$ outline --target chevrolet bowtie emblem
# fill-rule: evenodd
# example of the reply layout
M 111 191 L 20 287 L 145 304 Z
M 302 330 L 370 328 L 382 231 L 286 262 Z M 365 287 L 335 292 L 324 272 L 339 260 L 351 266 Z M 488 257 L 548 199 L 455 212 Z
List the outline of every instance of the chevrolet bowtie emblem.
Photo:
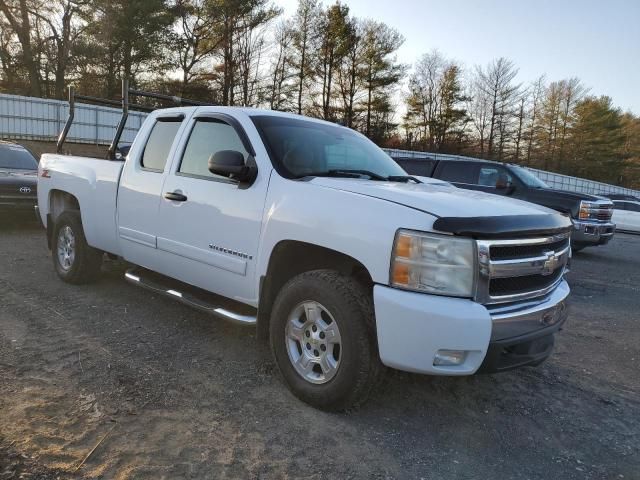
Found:
M 560 257 L 553 251 L 546 251 L 542 253 L 547 257 L 543 264 L 541 274 L 545 276 L 552 274 L 558 266 L 560 262 Z

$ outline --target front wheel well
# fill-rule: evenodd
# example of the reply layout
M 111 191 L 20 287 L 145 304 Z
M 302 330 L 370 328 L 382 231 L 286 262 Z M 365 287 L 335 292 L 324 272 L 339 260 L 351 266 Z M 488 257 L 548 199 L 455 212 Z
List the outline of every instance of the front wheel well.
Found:
M 275 246 L 270 257 L 267 273 L 260 280 L 260 298 L 258 312 L 258 337 L 265 340 L 269 338 L 269 324 L 272 305 L 281 288 L 292 278 L 307 271 L 326 269 L 334 270 L 355 279 L 371 292 L 374 284 L 371 275 L 363 264 L 354 258 L 341 252 L 309 243 L 300 241 L 284 240 Z

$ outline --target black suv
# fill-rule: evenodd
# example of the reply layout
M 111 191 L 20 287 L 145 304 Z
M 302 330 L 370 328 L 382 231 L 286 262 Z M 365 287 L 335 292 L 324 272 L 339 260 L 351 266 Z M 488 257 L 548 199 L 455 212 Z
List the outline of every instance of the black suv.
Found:
M 443 160 L 434 155 L 434 158 L 409 158 L 397 157 L 393 159 L 410 174 L 436 178 L 452 183 L 461 188 L 477 190 L 524 200 L 565 213 L 571 217 L 574 227 L 572 235 L 572 247 L 575 252 L 587 246 L 602 245 L 608 243 L 614 235 L 615 225 L 611 221 L 613 206 L 611 200 L 599 196 L 552 189 L 530 171 L 520 166 L 464 157 L 449 157 Z

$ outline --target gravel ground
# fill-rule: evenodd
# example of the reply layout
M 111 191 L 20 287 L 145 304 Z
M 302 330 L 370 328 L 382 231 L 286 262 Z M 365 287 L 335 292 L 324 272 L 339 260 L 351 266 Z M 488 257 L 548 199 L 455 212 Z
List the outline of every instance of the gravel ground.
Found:
M 558 335 L 556 353 L 542 366 L 500 374 L 459 378 L 440 378 L 390 372 L 383 386 L 361 410 L 347 415 L 321 413 L 295 400 L 277 375 L 268 349 L 257 341 L 253 330 L 229 325 L 123 282 L 124 264 L 107 262 L 102 279 L 96 285 L 74 287 L 60 282 L 53 272 L 43 233 L 34 223 L 0 222 L 0 478 L 150 478 L 275 479 L 286 478 L 462 479 L 483 478 L 534 479 L 640 479 L 640 237 L 618 234 L 610 245 L 576 254 L 570 278 L 573 294 L 572 314 L 565 329 Z

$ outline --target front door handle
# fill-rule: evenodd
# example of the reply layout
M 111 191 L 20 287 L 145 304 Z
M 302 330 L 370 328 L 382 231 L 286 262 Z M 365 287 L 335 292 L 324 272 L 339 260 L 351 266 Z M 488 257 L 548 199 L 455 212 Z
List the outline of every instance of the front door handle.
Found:
M 183 195 L 182 193 L 176 192 L 168 192 L 164 194 L 164 198 L 169 200 L 174 201 L 182 202 L 187 201 L 187 196 Z

